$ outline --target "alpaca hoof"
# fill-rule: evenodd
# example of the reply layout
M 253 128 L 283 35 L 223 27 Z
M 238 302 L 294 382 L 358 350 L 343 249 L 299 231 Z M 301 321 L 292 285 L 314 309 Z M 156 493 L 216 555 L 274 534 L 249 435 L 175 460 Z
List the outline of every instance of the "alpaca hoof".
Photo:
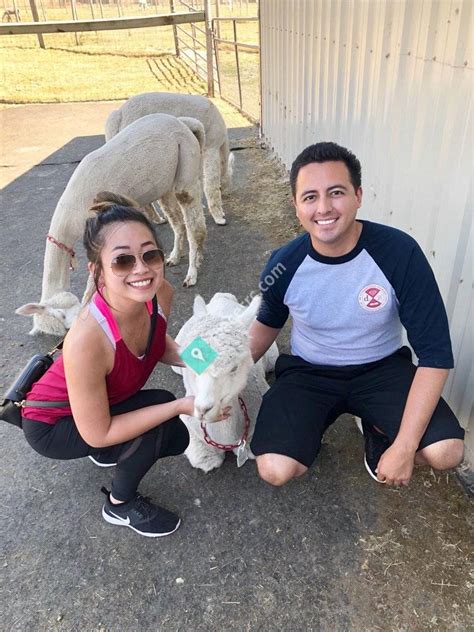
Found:
M 226 220 L 225 216 L 221 216 L 223 217 L 215 218 L 214 219 L 215 223 L 218 225 L 225 225 L 227 224 L 227 220 Z
M 171 254 L 165 259 L 166 266 L 174 266 L 179 264 L 180 258 L 179 256 L 176 256 L 172 254 Z
M 189 287 L 194 286 L 197 282 L 197 275 L 187 275 L 184 281 L 183 282 L 183 287 Z

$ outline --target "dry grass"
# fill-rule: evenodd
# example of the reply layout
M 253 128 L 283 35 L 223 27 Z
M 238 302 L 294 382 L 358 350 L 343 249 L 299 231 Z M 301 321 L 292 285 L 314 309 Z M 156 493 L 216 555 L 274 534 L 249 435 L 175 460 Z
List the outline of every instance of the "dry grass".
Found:
M 9 50 L 9 55 L 3 48 L 0 52 L 0 62 L 2 66 L 3 78 L 0 100 L 5 103 L 28 103 L 109 100 L 128 98 L 132 94 L 149 91 L 172 91 L 205 94 L 206 86 L 182 62 L 171 55 L 155 57 L 128 57 L 109 55 L 93 55 L 54 50 L 22 49 Z
M 184 63 L 174 57 L 174 39 L 171 27 L 155 27 L 143 29 L 44 35 L 46 49 L 39 48 L 37 36 L 31 35 L 1 37 L 0 60 L 2 71 L 2 87 L 0 91 L 0 103 L 40 103 L 124 99 L 139 92 L 160 90 L 206 94 L 206 84 L 189 70 Z M 259 119 L 259 57 L 256 53 L 240 52 L 243 109 Z M 239 104 L 235 55 L 232 47 L 220 44 L 220 65 L 223 96 Z M 255 44 L 258 40 L 258 22 L 238 22 L 238 40 Z M 70 20 L 70 9 L 46 9 L 43 18 L 50 20 Z M 78 4 L 79 19 L 91 18 L 90 5 Z M 221 22 L 221 37 L 231 38 L 231 22 Z M 103 5 L 104 17 L 116 16 L 117 6 Z M 133 6 L 124 8 L 124 14 L 145 15 Z M 149 6 L 146 14 L 166 11 L 164 7 Z M 95 4 L 96 17 L 101 17 Z M 186 25 L 185 30 L 191 33 L 191 27 Z M 29 17 L 22 12 L 22 20 Z M 229 13 L 221 10 L 221 15 Z

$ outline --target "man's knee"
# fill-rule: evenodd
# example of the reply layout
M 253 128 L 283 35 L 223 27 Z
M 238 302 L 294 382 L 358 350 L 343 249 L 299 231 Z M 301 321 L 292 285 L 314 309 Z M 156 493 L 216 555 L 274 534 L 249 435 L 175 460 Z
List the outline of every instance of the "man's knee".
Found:
M 256 460 L 259 476 L 268 483 L 275 486 L 281 486 L 291 480 L 304 474 L 309 469 L 294 459 L 280 454 L 269 453 L 258 456 Z
M 422 457 L 422 460 L 435 469 L 440 470 L 450 469 L 456 467 L 462 462 L 464 454 L 464 442 L 460 439 L 446 439 L 432 444 L 420 450 L 418 454 Z

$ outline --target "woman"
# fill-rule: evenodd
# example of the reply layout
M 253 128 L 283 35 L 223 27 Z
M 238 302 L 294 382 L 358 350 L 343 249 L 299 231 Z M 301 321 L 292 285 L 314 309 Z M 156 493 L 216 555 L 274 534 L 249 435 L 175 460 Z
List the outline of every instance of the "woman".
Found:
M 27 398 L 41 405 L 24 408 L 23 426 L 26 439 L 37 452 L 49 458 L 72 459 L 88 456 L 98 465 L 105 467 L 116 465 L 111 491 L 101 488 L 107 497 L 101 514 L 111 524 L 128 526 L 141 535 L 155 537 L 171 534 L 181 525 L 179 517 L 137 493 L 139 483 L 154 463 L 162 457 L 182 454 L 188 445 L 189 435 L 178 415 L 193 413 L 194 397 L 176 398 L 165 390 L 141 390 L 158 361 L 182 365 L 175 342 L 166 334 L 166 321 L 172 300 L 172 288 L 164 279 L 163 254 L 152 225 L 132 201 L 124 197 L 105 192 L 98 195 L 91 209 L 91 216 L 86 222 L 84 240 L 89 270 L 95 283 L 96 293 L 77 318 L 64 341 L 63 354 L 34 386 Z M 57 407 L 57 402 L 69 401 L 69 406 Z M 157 314 L 152 316 L 154 296 Z

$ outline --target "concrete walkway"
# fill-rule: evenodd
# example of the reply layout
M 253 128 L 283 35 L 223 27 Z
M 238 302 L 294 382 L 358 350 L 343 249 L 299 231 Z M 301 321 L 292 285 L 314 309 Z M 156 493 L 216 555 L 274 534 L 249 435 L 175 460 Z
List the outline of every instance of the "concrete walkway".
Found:
M 110 471 L 98 469 L 87 459 L 68 462 L 44 459 L 30 449 L 19 430 L 0 422 L 1 462 L 1 629 L 11 631 L 225 631 L 405 631 L 432 630 L 466 631 L 473 623 L 470 596 L 474 583 L 470 565 L 472 506 L 453 474 L 418 470 L 408 490 L 389 489 L 375 483 L 363 470 L 363 441 L 350 417 L 341 418 L 327 434 L 320 457 L 307 476 L 279 490 L 260 482 L 253 462 L 239 469 L 231 455 L 220 470 L 206 475 L 191 468 L 184 456 L 160 463 L 145 477 L 141 491 L 183 516 L 183 526 L 170 538 L 151 540 L 106 524 L 102 519 L 100 486 L 110 482 Z M 4 139 L 0 170 L 3 186 L 1 228 L 0 382 L 3 390 L 33 352 L 46 351 L 53 341 L 47 337 L 29 338 L 30 321 L 14 315 L 14 309 L 26 302 L 39 299 L 45 236 L 56 203 L 80 158 L 101 144 L 104 120 L 116 103 L 16 106 L 0 111 Z M 258 146 L 253 128 L 233 128 L 229 134 L 237 150 L 235 188 L 225 200 L 230 225 L 220 228 L 208 221 L 209 232 L 203 269 L 197 289 L 207 301 L 215 291 L 230 291 L 242 299 L 257 287 L 259 272 L 271 249 L 295 235 L 296 228 L 284 175 L 269 153 Z M 186 262 L 167 273 L 176 290 L 175 309 L 169 325 L 172 335 L 189 315 L 195 290 L 181 288 Z M 164 366 L 157 370 L 149 383 L 182 394 L 179 378 Z M 85 282 L 85 259 L 80 250 L 80 270 L 73 275 L 72 290 L 80 295 Z M 162 227 L 164 246 L 171 247 L 170 228 Z

